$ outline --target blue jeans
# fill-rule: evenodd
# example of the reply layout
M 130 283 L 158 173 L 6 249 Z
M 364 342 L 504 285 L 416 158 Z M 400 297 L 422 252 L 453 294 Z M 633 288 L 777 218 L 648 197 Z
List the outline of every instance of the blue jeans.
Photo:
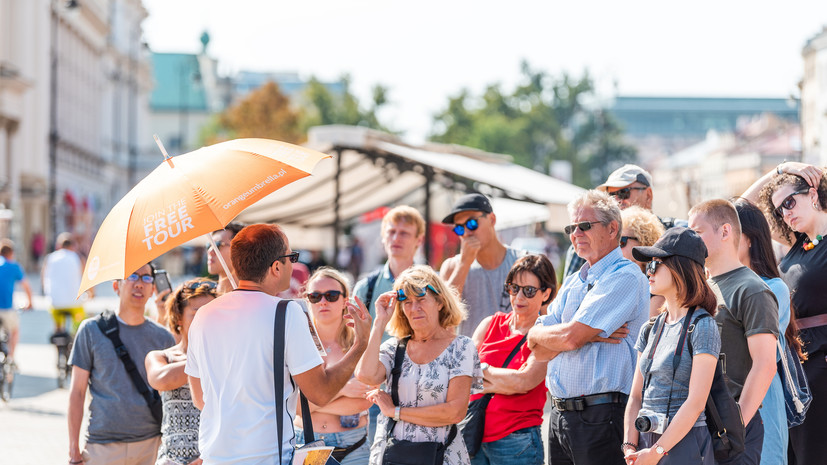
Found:
M 369 409 L 368 439 L 367 441 L 370 447 L 373 443 L 375 438 L 377 426 L 377 419 L 379 414 L 381 414 L 381 409 L 374 403 Z
M 367 433 L 367 427 L 363 427 L 343 432 L 321 434 L 317 432 L 314 433 L 316 440 L 323 440 L 325 445 L 340 448 L 345 448 L 354 444 L 363 438 Z M 363 465 L 368 463 L 370 451 L 369 441 L 365 441 L 360 447 L 350 453 L 341 461 L 341 465 Z M 297 447 L 304 444 L 304 437 L 302 428 L 295 428 L 296 440 Z
M 544 465 L 544 452 L 540 426 L 519 429 L 496 441 L 490 442 L 483 442 L 479 451 L 471 461 L 471 465 Z M 457 437 L 461 440 L 461 436 Z

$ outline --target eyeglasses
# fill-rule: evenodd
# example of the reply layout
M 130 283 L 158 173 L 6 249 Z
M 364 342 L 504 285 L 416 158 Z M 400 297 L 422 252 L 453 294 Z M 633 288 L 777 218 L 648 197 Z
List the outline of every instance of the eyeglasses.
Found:
M 331 303 L 338 301 L 341 295 L 342 295 L 342 291 L 331 290 L 323 293 L 319 292 L 315 292 L 309 293 L 306 296 L 309 302 L 314 304 L 320 302 L 323 298 Z
M 782 209 L 786 209 L 787 211 L 791 211 L 796 205 L 796 201 L 794 196 L 803 194 L 807 194 L 809 191 L 809 187 L 808 189 L 795 192 L 792 193 L 785 198 L 774 211 L 775 216 L 780 219 L 783 218 L 783 213 Z
M 183 285 L 183 290 L 193 291 L 204 288 L 209 290 L 217 288 L 217 283 L 214 281 L 208 280 L 206 281 L 198 281 Z
M 656 272 L 659 266 L 663 264 L 663 262 L 662 261 L 658 261 L 652 260 L 646 266 L 646 271 L 647 275 L 654 275 Z
M 298 253 L 297 251 L 290 254 L 283 255 L 275 258 L 277 259 L 275 260 L 279 260 L 283 258 L 287 258 L 289 259 L 291 263 L 297 263 L 299 260 L 299 251 Z
M 429 283 L 425 288 L 421 288 L 413 287 L 412 290 L 415 297 L 422 297 L 426 294 L 426 289 L 430 289 L 435 295 L 441 294 Z M 408 298 L 403 288 L 402 289 L 397 290 L 397 300 L 401 302 L 407 300 Z
M 478 229 L 479 225 L 478 218 L 472 218 L 467 221 L 463 224 L 455 224 L 453 231 L 457 236 L 464 236 L 466 227 L 470 231 L 474 231 Z
M 127 281 L 132 282 L 136 282 L 140 279 L 143 283 L 150 284 L 154 283 L 155 278 L 151 275 L 147 274 L 139 275 L 137 273 L 133 273 L 126 278 Z
M 627 244 L 630 239 L 633 240 L 640 242 L 639 239 L 633 236 L 621 236 L 620 242 L 620 246 L 621 248 L 625 248 Z
M 513 296 L 517 296 L 521 289 L 524 296 L 529 299 L 533 298 L 539 290 L 545 290 L 545 288 L 539 288 L 532 286 L 520 286 L 516 284 L 510 283 L 506 283 L 504 286 L 506 292 Z
M 636 187 L 630 186 L 625 188 L 609 193 L 610 196 L 615 196 L 621 200 L 625 200 L 630 198 L 632 190 L 645 190 L 649 187 Z
M 564 231 L 568 236 L 574 233 L 576 229 L 580 229 L 580 231 L 585 232 L 591 229 L 593 224 L 599 224 L 599 221 L 592 222 L 582 222 L 574 224 L 569 225 L 564 227 Z

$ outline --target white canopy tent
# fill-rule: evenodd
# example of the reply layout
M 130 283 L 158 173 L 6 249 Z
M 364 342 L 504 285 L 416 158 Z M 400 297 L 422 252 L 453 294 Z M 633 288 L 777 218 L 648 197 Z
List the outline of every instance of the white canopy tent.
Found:
M 321 249 L 333 245 L 338 252 L 338 238 L 347 222 L 377 208 L 413 198 L 419 199 L 420 205 L 410 204 L 420 209 L 431 222 L 440 222 L 447 213 L 456 197 L 471 191 L 481 192 L 493 199 L 499 224 L 511 226 L 545 221 L 548 229 L 558 231 L 569 221 L 564 206 L 584 190 L 578 187 L 513 163 L 509 157 L 460 146 L 433 144 L 416 147 L 407 144 L 395 136 L 366 128 L 347 126 L 322 126 L 310 129 L 308 146 L 332 154 L 333 158 L 319 163 L 312 176 L 293 183 L 272 194 L 246 210 L 239 216 L 239 220 L 249 222 L 275 222 L 284 227 L 295 248 Z M 425 240 L 426 256 L 429 241 Z

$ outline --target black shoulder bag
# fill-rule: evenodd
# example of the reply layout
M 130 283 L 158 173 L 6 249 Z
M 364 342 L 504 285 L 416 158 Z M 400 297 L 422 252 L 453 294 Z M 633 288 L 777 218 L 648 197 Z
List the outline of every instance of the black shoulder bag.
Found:
M 372 272 L 367 278 L 367 287 L 366 302 L 363 302 L 368 310 L 370 311 L 372 304 L 375 288 L 379 278 L 382 273 L 383 269 L 381 268 Z
M 116 354 L 121 361 L 136 389 L 145 400 L 151 411 L 153 417 L 159 426 L 161 425 L 163 416 L 162 402 L 159 393 L 155 390 L 147 386 L 125 346 L 119 336 L 119 329 L 117 319 L 113 311 L 107 310 L 97 317 L 96 323 L 105 336 L 112 341 Z
M 470 402 L 465 419 L 459 425 L 469 456 L 472 458 L 477 454 L 481 446 L 484 433 L 486 409 L 494 393 L 488 393 L 480 398 Z M 523 336 L 514 349 L 510 353 L 501 368 L 506 368 L 519 351 L 526 340 L 528 336 Z
M 396 440 L 392 434 L 396 421 L 389 417 L 387 425 L 386 446 L 382 461 L 383 465 L 443 465 L 445 452 L 457 435 L 457 426 L 452 424 L 446 443 L 438 442 L 417 442 L 405 440 Z M 392 370 L 391 395 L 394 405 L 399 407 L 398 385 L 407 344 L 409 338 L 400 339 L 397 346 Z
M 283 445 L 282 447 L 284 408 L 284 380 L 283 376 L 286 320 L 286 314 L 287 306 L 290 300 L 281 300 L 277 305 L 274 328 L 274 378 L 276 406 L 276 415 L 279 457 L 278 463 L 282 463 Z M 316 441 L 314 435 L 311 416 L 307 399 L 304 395 L 300 394 L 301 402 L 303 429 L 305 443 L 303 447 L 316 447 L 325 445 L 322 440 Z M 333 457 L 329 457 L 324 465 L 340 465 Z

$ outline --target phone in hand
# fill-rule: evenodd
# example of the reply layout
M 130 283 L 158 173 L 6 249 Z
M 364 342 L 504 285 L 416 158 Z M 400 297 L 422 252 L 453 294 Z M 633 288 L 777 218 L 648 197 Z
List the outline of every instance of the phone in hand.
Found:
M 171 284 L 169 280 L 168 275 L 166 270 L 156 270 L 155 275 L 155 282 L 156 292 L 159 294 L 167 290 L 171 290 Z M 165 301 L 168 295 L 164 297 Z

